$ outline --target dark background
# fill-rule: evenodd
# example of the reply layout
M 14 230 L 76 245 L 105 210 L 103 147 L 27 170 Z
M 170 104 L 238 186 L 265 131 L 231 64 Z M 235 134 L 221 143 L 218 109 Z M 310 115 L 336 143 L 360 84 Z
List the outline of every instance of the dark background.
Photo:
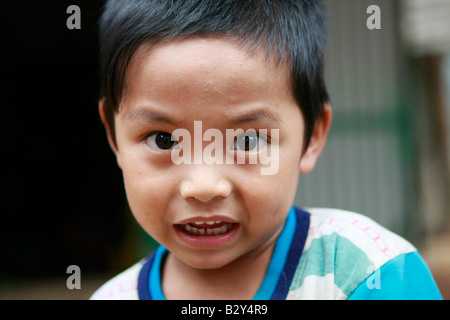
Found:
M 72 264 L 78 265 L 84 274 L 105 272 L 111 268 L 112 258 L 119 248 L 124 236 L 124 195 L 121 173 L 107 144 L 106 136 L 99 117 L 97 105 L 99 84 L 98 67 L 97 22 L 104 1 L 92 0 L 88 1 L 4 1 L 0 2 L 1 138 L 1 175 L 0 282 L 29 277 L 66 276 L 66 268 Z M 69 30 L 66 26 L 67 15 L 66 10 L 70 4 L 77 4 L 81 10 L 81 30 Z

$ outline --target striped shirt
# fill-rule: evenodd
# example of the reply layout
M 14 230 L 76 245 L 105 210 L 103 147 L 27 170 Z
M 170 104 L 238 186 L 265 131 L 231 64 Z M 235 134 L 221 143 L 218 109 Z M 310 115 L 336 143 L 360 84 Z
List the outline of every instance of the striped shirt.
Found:
M 391 232 L 367 217 L 357 213 L 337 209 L 319 208 L 304 209 L 292 207 L 287 217 L 285 225 L 277 240 L 265 277 L 254 299 L 258 300 L 339 299 L 356 299 L 360 300 L 373 299 L 443 299 L 428 268 L 415 247 L 401 237 Z M 161 246 L 145 258 L 106 283 L 94 293 L 91 299 L 147 299 L 161 300 L 165 298 L 161 288 L 161 266 L 168 251 Z

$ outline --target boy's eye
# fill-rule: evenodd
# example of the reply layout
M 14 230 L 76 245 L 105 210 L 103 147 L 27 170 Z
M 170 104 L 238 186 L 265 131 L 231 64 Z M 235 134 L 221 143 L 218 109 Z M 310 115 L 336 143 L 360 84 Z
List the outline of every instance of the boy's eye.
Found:
M 145 141 L 146 144 L 150 147 L 155 150 L 168 150 L 170 149 L 177 144 L 177 141 L 174 141 L 171 134 L 166 132 L 155 132 L 147 137 Z
M 255 132 L 252 132 L 248 133 L 248 132 L 235 137 L 232 147 L 233 150 L 245 151 L 247 152 L 251 151 L 255 151 L 266 145 L 267 141 L 268 140 L 260 136 Z

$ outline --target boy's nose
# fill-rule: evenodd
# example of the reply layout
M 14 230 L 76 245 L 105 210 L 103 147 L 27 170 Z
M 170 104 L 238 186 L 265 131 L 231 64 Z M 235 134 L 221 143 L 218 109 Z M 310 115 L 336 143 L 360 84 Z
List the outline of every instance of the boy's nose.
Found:
M 208 202 L 216 198 L 227 198 L 230 194 L 232 190 L 232 186 L 229 180 L 219 173 L 215 166 L 207 165 L 194 165 L 187 178 L 182 181 L 180 185 L 180 193 L 184 200 L 197 200 L 204 203 Z

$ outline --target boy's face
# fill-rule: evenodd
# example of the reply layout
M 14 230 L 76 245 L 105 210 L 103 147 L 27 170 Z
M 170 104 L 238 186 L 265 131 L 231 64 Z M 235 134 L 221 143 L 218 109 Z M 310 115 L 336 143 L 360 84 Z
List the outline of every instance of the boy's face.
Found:
M 189 38 L 140 48 L 128 68 L 124 91 L 119 111 L 115 116 L 116 146 L 112 145 L 123 173 L 127 197 L 133 214 L 142 227 L 181 261 L 194 268 L 220 268 L 238 259 L 260 253 L 274 244 L 292 204 L 296 190 L 299 172 L 306 172 L 312 169 L 325 140 L 327 127 L 312 142 L 306 153 L 302 154 L 304 123 L 301 111 L 290 93 L 286 68 L 274 66 L 265 59 L 264 53 L 251 55 L 233 41 L 222 38 Z M 261 175 L 262 163 L 250 164 L 229 163 L 217 164 L 175 164 L 171 156 L 170 134 L 181 128 L 187 129 L 193 141 L 198 138 L 198 131 L 194 133 L 194 121 L 201 121 L 202 134 L 210 128 L 219 130 L 225 139 L 227 129 L 267 129 L 267 135 L 278 130 L 278 160 L 278 171 L 269 175 Z M 228 145 L 223 140 L 223 156 L 233 158 L 239 152 L 243 154 L 258 153 L 271 146 L 270 137 L 242 136 Z M 204 150 L 211 143 L 204 139 L 199 151 Z M 105 125 L 104 106 L 101 101 L 100 109 Z

